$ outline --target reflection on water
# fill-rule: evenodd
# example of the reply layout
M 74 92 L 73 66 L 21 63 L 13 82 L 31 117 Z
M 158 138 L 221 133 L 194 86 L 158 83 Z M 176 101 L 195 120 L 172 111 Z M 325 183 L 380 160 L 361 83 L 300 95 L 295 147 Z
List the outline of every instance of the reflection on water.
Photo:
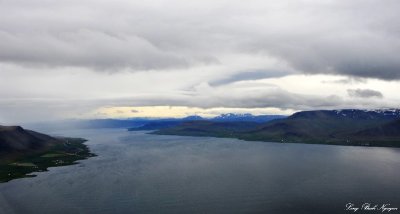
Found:
M 345 204 L 351 202 L 358 204 L 365 202 L 378 203 L 389 203 L 400 208 L 400 149 L 374 148 L 252 142 L 229 139 L 149 135 L 142 132 L 133 132 L 106 129 L 104 130 L 85 130 L 59 134 L 84 137 L 90 140 L 88 144 L 97 157 L 82 161 L 77 165 L 55 168 L 51 168 L 49 172 L 38 173 L 38 177 L 16 180 L 0 185 L 0 213 L 229 213 L 345 213 Z

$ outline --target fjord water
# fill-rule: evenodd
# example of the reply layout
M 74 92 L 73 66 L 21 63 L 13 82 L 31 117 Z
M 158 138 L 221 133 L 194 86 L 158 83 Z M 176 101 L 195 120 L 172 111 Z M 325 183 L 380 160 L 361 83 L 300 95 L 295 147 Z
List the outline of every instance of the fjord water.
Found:
M 83 137 L 89 140 L 87 144 L 98 156 L 81 161 L 76 165 L 52 168 L 47 172 L 38 172 L 36 177 L 19 179 L 0 184 L 0 213 L 167 213 L 329 213 L 352 213 L 345 210 L 345 204 L 350 203 L 361 206 L 362 202 L 375 204 L 390 203 L 392 207 L 400 207 L 400 150 L 393 148 L 377 148 L 255 142 L 216 138 L 148 135 L 144 132 L 130 132 L 120 129 L 99 129 L 93 130 L 66 131 L 55 133 L 61 135 Z

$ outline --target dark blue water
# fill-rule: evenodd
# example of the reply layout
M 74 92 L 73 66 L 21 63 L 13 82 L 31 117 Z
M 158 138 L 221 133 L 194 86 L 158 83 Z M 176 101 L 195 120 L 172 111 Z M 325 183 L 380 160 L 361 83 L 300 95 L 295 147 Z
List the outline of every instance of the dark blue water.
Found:
M 354 203 L 356 207 L 364 203 L 382 204 L 390 203 L 392 207 L 400 207 L 400 150 L 391 148 L 375 148 L 253 142 L 249 142 L 232 139 L 149 135 L 142 132 L 128 132 L 124 130 L 103 129 L 62 132 L 58 133 L 68 136 L 77 136 L 89 139 L 87 143 L 93 152 L 99 156 L 82 161 L 76 165 L 52 168 L 47 172 L 36 173 L 38 177 L 18 179 L 7 183 L 0 184 L 0 213 L 85 213 L 247 213 L 305 213 L 309 214 L 328 213 L 355 213 L 344 210 L 347 203 Z M 379 211 L 369 211 L 363 213 L 382 213 Z M 389 213 L 400 213 L 399 209 Z

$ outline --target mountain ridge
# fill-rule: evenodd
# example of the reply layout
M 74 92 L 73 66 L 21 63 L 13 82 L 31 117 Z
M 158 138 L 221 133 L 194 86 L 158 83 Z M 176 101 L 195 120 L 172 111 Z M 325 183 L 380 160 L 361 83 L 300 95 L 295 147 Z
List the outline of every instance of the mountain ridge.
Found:
M 61 141 L 53 137 L 44 134 L 29 130 L 24 129 L 20 126 L 0 126 L 0 153 L 6 154 L 4 153 L 26 152 L 32 150 L 39 150 L 56 144 L 61 142 Z
M 272 120 L 264 123 L 254 124 L 248 129 L 242 129 L 232 130 L 228 124 L 224 125 L 217 122 L 211 123 L 206 126 L 195 122 L 190 124 L 184 123 L 183 124 L 153 132 L 155 134 L 178 135 L 203 136 L 228 137 L 250 140 L 281 142 L 329 144 L 342 145 L 359 145 L 382 146 L 391 146 L 400 147 L 400 110 L 396 109 L 392 110 L 370 110 L 345 109 L 341 110 L 322 110 L 298 112 L 286 118 Z M 237 123 L 236 127 L 241 127 Z
M 225 114 L 222 114 L 218 116 L 210 118 L 205 118 L 195 115 L 190 116 L 182 118 L 165 119 L 157 120 L 153 120 L 146 123 L 142 125 L 135 127 L 128 128 L 128 131 L 154 130 L 172 127 L 182 124 L 188 121 L 199 121 L 222 122 L 248 122 L 261 123 L 277 119 L 285 118 L 287 116 L 279 115 L 262 115 L 242 114 L 229 113 Z
M 83 143 L 87 140 L 79 138 L 54 137 L 17 126 L 0 126 L 0 183 L 9 181 L 13 179 L 25 177 L 31 177 L 36 176 L 29 173 L 40 171 L 46 171 L 50 167 L 62 166 L 74 164 L 80 160 L 95 156 L 94 154 L 90 153 L 89 148 Z

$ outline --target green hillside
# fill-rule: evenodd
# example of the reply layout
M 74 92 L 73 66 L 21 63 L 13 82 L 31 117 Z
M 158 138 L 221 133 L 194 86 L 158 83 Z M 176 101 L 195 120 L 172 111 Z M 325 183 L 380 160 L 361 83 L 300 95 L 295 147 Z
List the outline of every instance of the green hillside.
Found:
M 400 147 L 400 120 L 398 111 L 383 112 L 356 110 L 341 110 L 339 111 L 309 111 L 296 113 L 287 118 L 274 120 L 266 123 L 250 123 L 234 122 L 228 123 L 195 121 L 188 123 L 183 123 L 174 127 L 158 130 L 153 134 L 179 135 L 198 136 L 230 137 L 248 140 L 279 142 L 304 143 L 347 145 L 380 146 L 385 146 Z

